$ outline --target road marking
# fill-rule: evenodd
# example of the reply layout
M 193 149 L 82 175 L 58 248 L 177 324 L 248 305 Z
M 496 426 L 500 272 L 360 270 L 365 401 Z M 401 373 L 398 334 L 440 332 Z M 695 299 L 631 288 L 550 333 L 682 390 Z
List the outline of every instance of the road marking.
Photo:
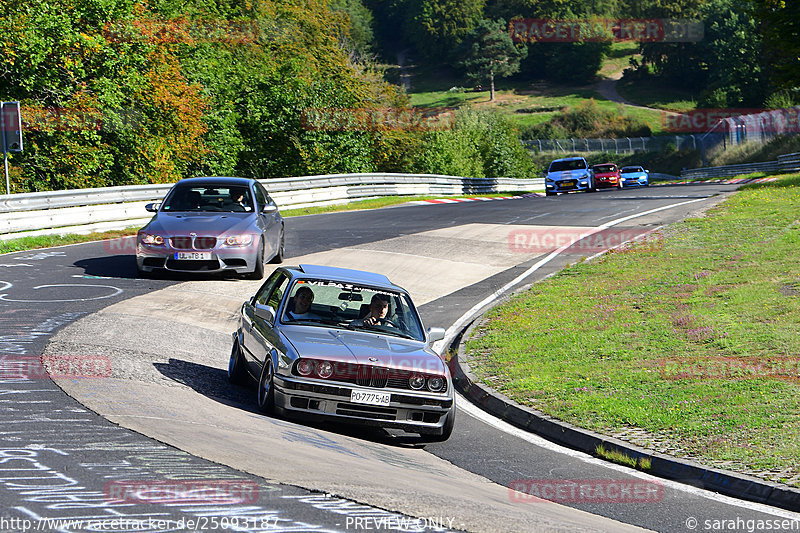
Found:
M 485 307 L 501 297 L 508 291 L 572 246 L 574 242 L 569 242 L 552 252 L 532 266 L 527 270 L 503 286 L 494 291 L 482 301 L 476 304 L 459 318 L 453 325 L 448 328 L 444 339 L 433 344 L 432 348 L 438 353 L 441 353 L 442 348 L 450 344 L 460 330 L 476 316 Z M 576 238 L 575 242 L 611 227 L 632 219 L 680 206 L 708 199 L 708 195 L 706 197 L 690 200 L 653 209 L 619 218 L 600 225 L 581 234 Z
M 800 514 L 768 506 L 768 505 L 740 500 L 678 482 L 662 478 L 594 457 L 582 452 L 563 447 L 535 434 L 516 427 L 480 409 L 459 393 L 457 401 L 457 407 L 467 414 L 499 430 L 526 441 L 536 446 L 555 452 L 564 454 L 587 463 L 623 473 L 630 476 L 658 483 L 670 488 L 718 502 L 788 519 L 799 520 Z
M 482 421 L 493 427 L 540 447 L 576 458 L 588 463 L 625 473 L 629 475 L 662 483 L 670 488 L 726 504 L 791 519 L 800 519 L 800 514 L 778 509 L 762 504 L 744 501 L 715 493 L 673 481 L 657 477 L 592 457 L 587 454 L 560 446 L 532 433 L 520 429 L 480 409 L 459 393 L 457 404 L 458 408 L 477 419 Z M 439 354 L 443 346 L 449 345 L 457 333 L 485 307 L 573 245 L 569 243 L 554 251 L 502 287 L 474 306 L 463 315 L 447 330 L 445 339 L 436 342 L 432 347 Z M 620 218 L 601 225 L 581 235 L 578 240 L 587 237 L 605 229 L 632 219 L 680 206 L 704 200 L 710 197 L 704 197 L 657 208 Z
M 122 289 L 108 285 L 64 284 L 47 284 L 33 287 L 33 290 L 55 287 L 99 287 L 111 289 L 115 291 L 110 294 L 88 298 L 62 299 L 28 300 L 24 300 L 7 298 L 7 294 L 0 294 L 0 300 L 4 301 L 13 302 L 40 303 L 72 302 L 81 301 L 88 301 L 109 298 L 116 296 L 124 292 Z M 8 286 L 0 288 L 0 292 L 10 287 L 11 283 L 6 285 Z

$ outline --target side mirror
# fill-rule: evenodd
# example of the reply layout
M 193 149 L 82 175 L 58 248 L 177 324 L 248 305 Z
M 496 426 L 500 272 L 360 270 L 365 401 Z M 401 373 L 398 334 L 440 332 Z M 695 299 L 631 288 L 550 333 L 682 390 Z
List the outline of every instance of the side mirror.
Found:
M 151 212 L 157 212 L 160 208 L 162 203 L 158 202 L 156 203 L 150 203 L 145 205 L 145 207 L 146 211 Z
M 260 318 L 265 321 L 271 325 L 273 325 L 275 321 L 275 309 L 270 306 L 256 303 L 255 306 L 255 313 L 256 317 Z
M 432 327 L 427 330 L 427 339 L 428 343 L 432 343 L 441 340 L 445 338 L 445 329 L 437 327 Z
M 276 212 L 278 209 L 276 205 L 272 204 L 267 204 L 262 208 L 262 212 L 265 213 L 269 213 Z

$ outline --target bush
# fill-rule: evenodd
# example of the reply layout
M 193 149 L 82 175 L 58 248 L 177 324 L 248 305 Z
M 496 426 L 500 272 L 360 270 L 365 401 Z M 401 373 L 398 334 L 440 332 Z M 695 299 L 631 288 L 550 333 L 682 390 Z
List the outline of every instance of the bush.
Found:
M 411 171 L 430 174 L 442 174 L 466 177 L 482 177 L 495 178 L 499 177 L 528 178 L 533 176 L 534 171 L 532 161 L 526 149 L 521 145 L 519 135 L 507 119 L 497 114 L 473 110 L 466 108 L 456 112 L 452 129 L 426 133 L 416 152 L 412 157 Z
M 601 108 L 593 98 L 585 101 L 574 107 L 565 108 L 562 112 L 545 123 L 531 126 L 524 130 L 523 135 L 525 139 L 565 138 L 572 137 L 588 138 L 611 137 L 628 137 L 651 136 L 650 127 L 643 121 L 629 115 L 622 105 L 617 106 L 616 112 Z

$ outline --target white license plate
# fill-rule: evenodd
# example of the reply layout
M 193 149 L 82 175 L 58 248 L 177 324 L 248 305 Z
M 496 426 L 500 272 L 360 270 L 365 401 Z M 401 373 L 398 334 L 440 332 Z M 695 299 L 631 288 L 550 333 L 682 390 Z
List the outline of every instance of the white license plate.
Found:
M 179 260 L 211 260 L 212 256 L 211 252 L 175 252 L 174 259 Z
M 368 392 L 357 390 L 351 390 L 351 403 L 382 406 L 389 406 L 390 402 L 391 394 L 382 392 Z

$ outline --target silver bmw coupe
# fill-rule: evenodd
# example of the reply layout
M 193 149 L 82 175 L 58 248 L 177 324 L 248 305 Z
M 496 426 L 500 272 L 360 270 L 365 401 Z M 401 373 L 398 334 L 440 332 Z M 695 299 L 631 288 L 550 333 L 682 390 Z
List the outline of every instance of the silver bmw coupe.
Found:
M 347 269 L 310 265 L 277 268 L 251 299 L 242 305 L 229 362 L 228 375 L 231 382 L 238 384 L 257 383 L 257 401 L 259 409 L 268 413 L 275 411 L 288 416 L 394 428 L 417 434 L 425 441 L 444 441 L 451 435 L 456 412 L 452 379 L 447 364 L 431 349 L 431 343 L 444 337 L 442 328 L 424 328 L 408 293 L 379 274 Z
M 156 214 L 151 221 L 138 232 L 136 253 L 137 269 L 141 275 L 158 270 L 207 273 L 226 272 L 246 274 L 253 279 L 263 279 L 266 261 L 281 263 L 284 251 L 284 221 L 275 203 L 261 184 L 254 179 L 223 177 L 186 178 L 175 184 L 161 203 L 147 204 L 146 209 Z

